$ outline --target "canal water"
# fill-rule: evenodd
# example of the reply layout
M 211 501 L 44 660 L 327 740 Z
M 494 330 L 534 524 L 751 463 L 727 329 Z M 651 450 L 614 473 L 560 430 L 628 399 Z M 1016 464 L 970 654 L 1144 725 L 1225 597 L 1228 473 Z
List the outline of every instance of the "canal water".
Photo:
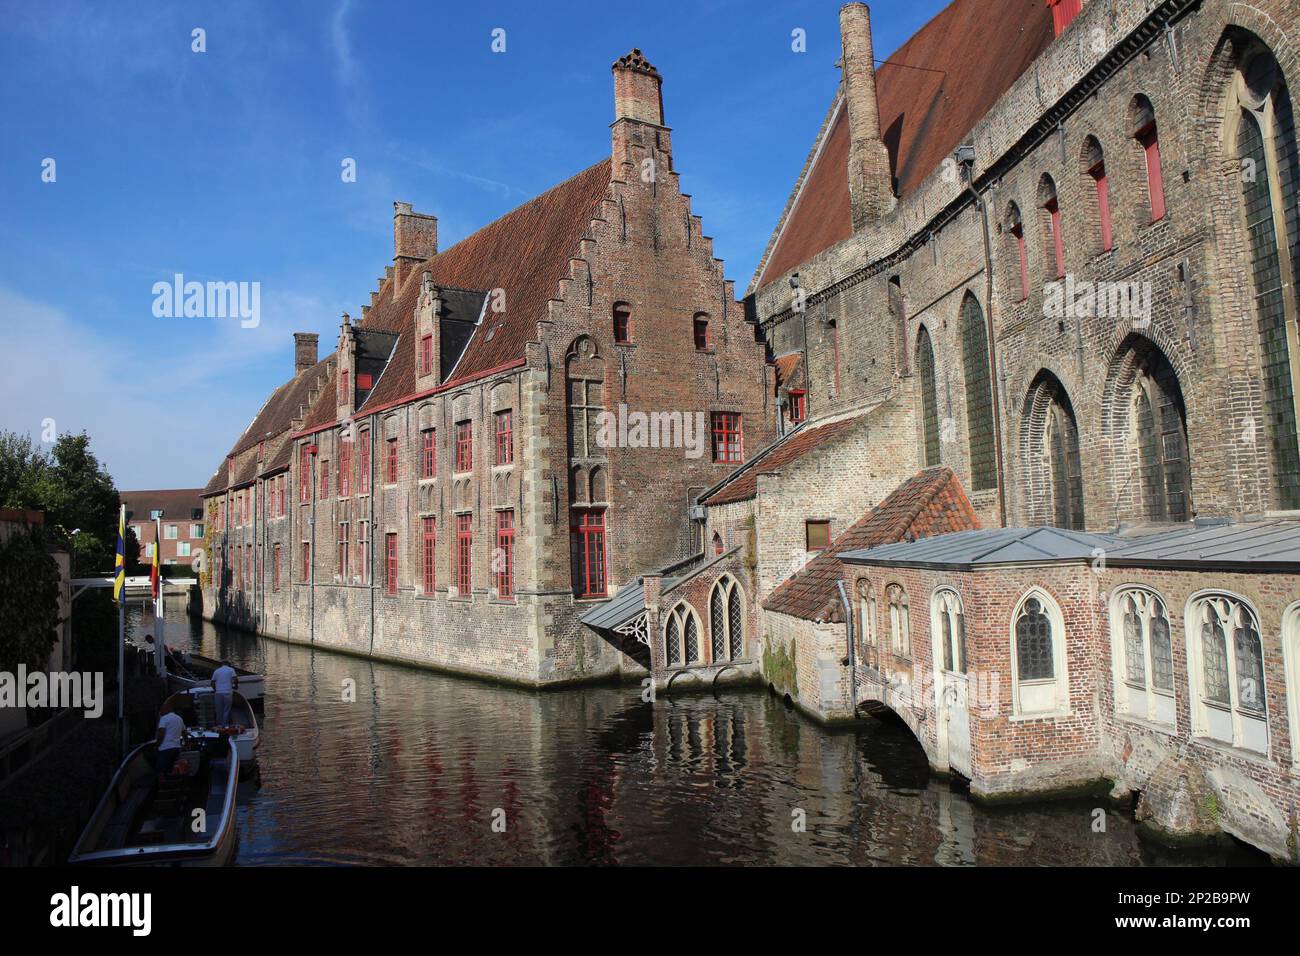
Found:
M 662 864 L 1136 865 L 1253 863 L 1265 858 L 1248 848 L 1200 852 L 1160 850 L 1138 840 L 1131 816 L 1104 806 L 1105 832 L 1095 832 L 1097 800 L 989 810 L 971 802 L 960 786 L 931 775 L 918 745 L 902 725 L 874 721 L 861 729 L 828 732 L 759 689 L 641 702 L 637 686 L 612 686 L 541 692 L 504 687 L 260 638 L 188 617 L 179 609 L 167 615 L 168 644 L 222 658 L 266 676 L 260 784 L 241 784 L 238 864 Z

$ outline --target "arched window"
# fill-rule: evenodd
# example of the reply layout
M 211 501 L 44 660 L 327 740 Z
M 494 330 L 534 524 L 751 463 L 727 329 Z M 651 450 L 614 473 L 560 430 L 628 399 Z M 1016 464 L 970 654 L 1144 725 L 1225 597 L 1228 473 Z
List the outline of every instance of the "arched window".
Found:
M 979 491 L 996 487 L 995 438 L 992 410 L 992 386 L 989 365 L 988 339 L 983 310 L 974 295 L 968 293 L 961 306 L 960 326 L 963 349 L 963 362 L 972 490 Z
M 1130 105 L 1130 114 L 1134 139 L 1140 149 L 1142 166 L 1146 179 L 1148 200 L 1146 209 L 1147 223 L 1162 221 L 1166 213 L 1165 197 L 1158 130 L 1152 105 L 1146 96 L 1137 94 Z
M 863 663 L 868 666 L 880 667 L 876 617 L 876 603 L 873 590 L 868 580 L 859 579 L 855 588 L 857 608 L 857 630 L 863 650 Z
M 1085 139 L 1080 160 L 1091 197 L 1091 210 L 1096 220 L 1099 251 L 1110 251 L 1113 247 L 1113 233 L 1106 167 L 1103 150 L 1099 141 L 1091 135 Z
M 940 666 L 947 672 L 963 673 L 967 672 L 967 664 L 963 607 L 960 596 L 952 588 L 939 588 L 934 594 L 932 608 L 932 626 L 937 645 Z
M 1300 603 L 1289 607 L 1283 617 L 1283 649 L 1285 688 L 1284 693 L 1289 705 L 1290 735 L 1292 746 L 1292 758 L 1293 766 L 1300 766 Z
M 900 277 L 894 276 L 888 280 L 889 306 L 890 313 L 893 320 L 898 370 L 900 374 L 909 374 L 909 351 L 907 345 L 907 315 Z
M 720 579 L 713 587 L 710 598 L 710 626 L 713 662 L 736 660 L 743 656 L 744 644 L 743 600 L 738 582 L 728 575 Z
M 589 337 L 583 336 L 576 340 L 568 358 L 567 375 L 569 426 L 569 453 L 571 458 L 580 459 L 605 458 L 607 452 L 600 447 L 599 436 L 600 413 L 604 411 L 603 368 L 594 343 Z
M 631 309 L 627 302 L 615 302 L 612 308 L 612 325 L 614 342 L 620 344 L 627 344 L 631 342 L 630 322 L 631 318 Z
M 698 618 L 693 608 L 683 602 L 674 607 L 668 615 L 664 626 L 665 660 L 667 665 L 676 666 L 700 663 L 700 627 Z
M 712 537 L 712 543 L 713 551 L 715 556 L 720 556 L 724 553 L 725 547 L 723 540 L 720 534 L 715 531 Z
M 1050 175 L 1044 174 L 1040 180 L 1038 191 L 1039 204 L 1041 212 L 1043 243 L 1045 252 L 1046 276 L 1049 280 L 1065 278 L 1065 262 L 1061 215 L 1056 186 Z
M 1031 491 L 1026 506 L 1031 521 L 1072 530 L 1083 530 L 1085 526 L 1082 484 L 1082 472 L 1076 419 L 1068 396 L 1058 379 L 1044 369 L 1036 377 L 1027 396 L 1022 431 L 1023 458 Z
M 1041 589 L 1035 588 L 1022 598 L 1012 617 L 1012 651 L 1015 712 L 1019 714 L 1066 714 L 1069 709 L 1067 666 L 1063 620 L 1057 603 Z
M 1189 676 L 1192 684 L 1192 726 L 1195 734 L 1261 753 L 1268 753 L 1268 732 L 1262 649 L 1258 619 L 1253 609 L 1244 601 L 1231 595 L 1215 593 L 1193 598 L 1189 603 L 1187 626 Z
M 1019 301 L 1027 300 L 1030 292 L 1027 247 L 1023 222 L 1020 210 L 1016 203 L 1011 202 L 1007 210 L 1004 225 L 1008 239 L 1011 255 L 1017 266 Z
M 891 645 L 896 656 L 911 659 L 910 616 L 907 594 L 901 585 L 891 583 L 886 589 L 889 612 L 891 639 Z
M 1176 720 L 1173 666 L 1170 624 L 1165 604 L 1155 592 L 1142 587 L 1129 587 L 1116 590 L 1111 602 L 1111 630 L 1116 712 L 1173 727 Z
M 938 466 L 941 462 L 941 435 L 939 427 L 935 364 L 933 350 L 929 333 L 923 324 L 918 330 L 916 349 L 916 367 L 919 379 L 924 447 L 924 462 L 926 467 Z
M 1300 508 L 1300 451 L 1291 364 L 1297 346 L 1295 284 L 1300 244 L 1297 197 L 1300 180 L 1300 166 L 1291 103 L 1281 70 L 1270 52 L 1258 45 L 1246 50 L 1233 82 L 1229 128 L 1235 130 L 1235 154 L 1241 165 L 1241 190 L 1262 356 L 1264 420 L 1262 429 L 1272 455 L 1273 507 L 1288 510 Z

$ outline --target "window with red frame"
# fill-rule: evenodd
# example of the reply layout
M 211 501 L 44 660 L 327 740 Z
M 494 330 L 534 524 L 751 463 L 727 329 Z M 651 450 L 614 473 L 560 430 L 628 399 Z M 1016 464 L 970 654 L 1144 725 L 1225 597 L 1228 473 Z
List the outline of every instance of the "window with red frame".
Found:
M 395 484 L 398 480 L 398 445 L 396 437 L 386 440 L 386 473 L 385 480 L 387 484 Z
M 343 439 L 340 450 L 338 483 L 340 497 L 349 497 L 351 488 L 351 472 L 352 442 Z
M 349 395 L 349 372 L 346 370 L 340 370 L 338 382 L 338 404 L 342 405 L 347 403 Z
M 712 539 L 713 548 L 715 556 L 720 556 L 723 554 L 725 549 L 723 540 L 719 533 L 715 532 Z
M 1077 15 L 1082 11 L 1082 0 L 1047 0 L 1047 5 L 1052 11 L 1055 36 L 1059 37 Z
M 737 464 L 743 461 L 742 421 L 740 413 L 714 412 L 712 416 L 712 443 L 713 461 L 719 463 Z
M 571 542 L 571 555 L 575 595 L 580 598 L 602 597 L 606 596 L 605 512 L 601 510 L 585 509 L 574 509 L 572 513 Z
M 1136 115 L 1136 130 L 1134 136 L 1143 151 L 1147 181 L 1151 222 L 1157 222 L 1165 218 L 1166 212 L 1161 156 L 1158 133 L 1153 109 L 1147 97 L 1139 95 L 1134 99 L 1134 111 Z
M 422 433 L 421 478 L 431 478 L 436 476 L 436 429 L 424 429 Z
M 622 344 L 630 344 L 630 319 L 631 311 L 629 306 L 625 303 L 619 302 L 613 306 L 613 334 L 615 343 Z
M 340 522 L 339 526 L 338 547 L 338 564 L 340 579 L 343 583 L 347 583 L 350 569 L 349 532 L 349 522 Z
M 420 346 L 420 375 L 427 375 L 432 372 L 433 344 L 433 338 L 431 334 L 422 336 Z
M 693 320 L 693 332 L 694 346 L 697 351 L 706 351 L 710 347 L 709 324 L 709 316 L 705 313 L 697 313 Z
M 459 597 L 469 597 L 471 592 L 471 582 L 472 530 L 472 514 L 457 514 L 456 519 L 457 553 L 457 589 Z
M 300 502 L 306 503 L 310 500 L 312 457 L 308 448 L 304 446 L 301 451 L 300 460 Z
M 455 469 L 458 473 L 472 470 L 472 422 L 468 421 L 456 422 L 455 428 L 456 432 Z
M 500 465 L 510 465 L 513 461 L 512 422 L 512 413 L 509 409 L 495 413 L 495 464 Z
M 369 391 L 373 385 L 373 376 L 369 373 L 357 373 L 355 381 L 355 386 L 358 392 L 365 391 Z
M 281 545 L 277 543 L 273 548 L 273 590 L 279 591 L 281 584 Z
M 371 453 L 370 442 L 371 434 L 369 430 L 364 430 L 360 433 L 359 464 L 359 473 L 358 477 L 359 493 L 363 495 L 368 494 L 370 490 L 370 473 Z
M 301 548 L 301 576 L 300 580 L 305 583 L 311 580 L 311 547 L 309 542 L 303 542 Z
M 1095 138 L 1089 137 L 1085 145 L 1084 161 L 1087 167 L 1088 177 L 1092 180 L 1095 197 L 1102 251 L 1110 251 L 1113 247 L 1113 234 L 1108 185 L 1108 181 L 1102 148 Z
M 385 586 L 387 595 L 396 595 L 398 591 L 398 557 L 397 536 L 394 532 L 385 535 L 386 543 L 386 579 Z
M 358 521 L 358 546 L 359 550 L 361 583 L 369 585 L 371 578 L 371 563 L 372 559 L 370 547 L 370 521 Z
M 792 423 L 799 423 L 804 421 L 806 417 L 806 390 L 791 390 L 789 393 L 789 418 Z
M 1050 177 L 1044 176 L 1040 185 L 1040 193 L 1043 197 L 1042 207 L 1044 218 L 1045 244 L 1054 258 L 1055 277 L 1060 279 L 1065 277 L 1065 261 L 1062 228 L 1062 219 L 1055 186 Z
M 514 510 L 497 511 L 497 540 L 495 560 L 496 584 L 499 599 L 505 599 L 513 597 L 513 552 L 515 528 L 514 528 Z
M 328 459 L 322 459 L 319 471 L 320 484 L 319 489 L 319 498 L 324 499 L 329 498 L 330 476 L 330 464 Z
M 435 592 L 436 578 L 436 519 L 432 517 L 422 517 L 422 560 L 423 594 L 432 596 Z

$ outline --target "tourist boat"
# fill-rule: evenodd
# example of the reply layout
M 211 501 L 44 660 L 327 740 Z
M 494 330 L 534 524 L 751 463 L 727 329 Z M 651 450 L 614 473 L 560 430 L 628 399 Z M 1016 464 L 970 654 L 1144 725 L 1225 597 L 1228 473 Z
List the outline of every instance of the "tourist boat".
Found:
M 202 686 L 210 686 L 213 672 L 222 665 L 220 661 L 197 654 L 189 654 L 180 662 L 168 662 L 168 679 L 170 690 L 179 691 Z M 235 666 L 238 683 L 237 691 L 241 694 L 255 707 L 261 708 L 265 692 L 263 676 Z
M 182 717 L 188 730 L 205 732 L 230 738 L 235 745 L 239 759 L 241 773 L 248 773 L 255 767 L 256 751 L 260 745 L 260 729 L 254 712 L 247 698 L 239 690 L 233 693 L 229 724 L 217 726 L 214 691 L 210 687 L 199 686 L 173 694 L 164 704 L 162 714 L 171 708 Z
M 157 742 L 148 742 L 135 749 L 121 765 L 68 859 L 74 865 L 125 866 L 139 865 L 218 866 L 231 862 L 236 848 L 236 795 L 240 764 L 232 738 L 201 732 L 184 736 L 181 755 L 172 772 L 160 776 L 155 769 Z M 205 817 L 206 825 L 196 830 L 194 825 Z

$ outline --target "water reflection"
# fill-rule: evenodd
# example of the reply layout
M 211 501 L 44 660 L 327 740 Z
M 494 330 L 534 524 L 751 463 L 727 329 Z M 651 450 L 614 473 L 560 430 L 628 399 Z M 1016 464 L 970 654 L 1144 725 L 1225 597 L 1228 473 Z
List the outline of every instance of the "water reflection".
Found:
M 167 642 L 229 659 L 267 677 L 260 787 L 245 785 L 239 817 L 241 864 L 794 864 L 921 865 L 1225 863 L 1263 860 L 1246 849 L 1198 854 L 1157 851 L 1138 841 L 1130 818 L 1108 810 L 1106 833 L 1093 833 L 1092 804 L 1060 803 L 992 811 L 971 803 L 961 789 L 931 775 L 919 747 L 904 728 L 879 722 L 860 730 L 828 732 L 800 718 L 777 699 L 757 690 L 641 703 L 638 687 L 605 687 L 542 693 L 497 686 L 270 641 L 189 619 L 178 611 L 168 619 Z

